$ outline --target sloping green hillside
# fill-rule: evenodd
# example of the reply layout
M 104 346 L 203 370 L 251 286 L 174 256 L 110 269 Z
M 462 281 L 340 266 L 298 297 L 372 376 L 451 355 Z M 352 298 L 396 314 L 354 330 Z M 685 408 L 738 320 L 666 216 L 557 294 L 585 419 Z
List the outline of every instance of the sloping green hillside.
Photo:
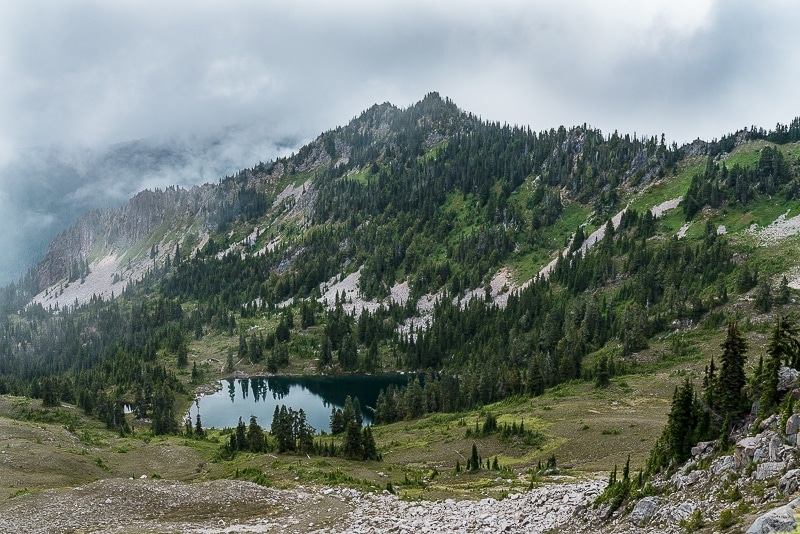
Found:
M 204 188 L 147 193 L 119 210 L 88 218 L 58 240 L 40 270 L 0 293 L 0 393 L 40 398 L 48 405 L 70 403 L 124 435 L 143 420 L 154 435 L 174 434 L 194 389 L 219 376 L 241 373 L 329 373 L 415 371 L 425 374 L 422 403 L 413 388 L 387 392 L 375 415 L 379 424 L 417 418 L 427 413 L 457 413 L 513 398 L 534 398 L 559 385 L 671 368 L 677 358 L 704 362 L 709 344 L 689 349 L 672 340 L 715 334 L 728 318 L 761 317 L 777 309 L 789 312 L 798 265 L 792 217 L 800 207 L 798 200 L 798 144 L 793 132 L 747 131 L 684 147 L 581 127 L 541 131 L 481 121 L 435 93 L 407 109 L 375 105 L 347 125 L 324 133 L 293 156 L 259 164 Z M 92 292 L 104 282 L 116 284 L 113 301 Z M 117 263 L 101 276 L 97 262 L 105 258 Z M 113 238 L 98 241 L 99 228 L 111 229 Z M 760 231 L 786 213 L 782 223 Z

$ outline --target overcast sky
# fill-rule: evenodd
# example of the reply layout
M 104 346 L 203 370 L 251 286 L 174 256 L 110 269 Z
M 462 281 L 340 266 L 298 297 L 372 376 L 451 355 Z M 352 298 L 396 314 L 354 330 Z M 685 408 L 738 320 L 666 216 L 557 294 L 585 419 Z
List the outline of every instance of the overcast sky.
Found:
M 698 137 L 709 140 L 752 124 L 769 128 L 800 115 L 800 9 L 795 1 L 677 0 L 534 0 L 436 1 L 430 0 L 310 1 L 149 1 L 4 0 L 0 9 L 0 169 L 28 149 L 55 146 L 74 164 L 76 147 L 86 152 L 137 139 L 211 139 L 225 131 L 227 165 L 242 167 L 270 158 L 321 132 L 343 124 L 373 104 L 387 101 L 406 108 L 432 90 L 449 97 L 461 108 L 491 120 L 531 126 L 534 130 L 587 123 L 604 131 L 666 136 L 681 145 Z M 118 188 L 118 195 L 128 195 L 138 187 L 207 181 L 209 168 L 196 164 L 188 169 L 206 168 L 206 173 L 185 173 L 177 180 L 165 173 Z M 0 172 L 0 208 L 10 213 L 20 192 L 20 172 Z M 65 188 L 78 190 L 79 169 Z M 46 182 L 49 170 L 37 178 Z

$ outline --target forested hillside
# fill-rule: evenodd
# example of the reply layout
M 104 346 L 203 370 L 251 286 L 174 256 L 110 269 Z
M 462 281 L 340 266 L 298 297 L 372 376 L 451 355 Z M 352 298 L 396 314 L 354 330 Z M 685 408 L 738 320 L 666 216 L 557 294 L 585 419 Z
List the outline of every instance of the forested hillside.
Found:
M 40 268 L 0 292 L 0 393 L 42 398 L 46 405 L 72 403 L 124 433 L 134 419 L 150 419 L 155 434 L 176 432 L 191 389 L 217 376 L 235 373 L 419 371 L 423 379 L 384 393 L 376 409 L 377 423 L 416 417 L 427 412 L 455 412 L 518 395 L 539 395 L 547 388 L 571 380 L 601 380 L 692 353 L 685 334 L 699 328 L 718 329 L 734 318 L 788 304 L 793 294 L 789 283 L 800 261 L 794 252 L 777 258 L 759 242 L 758 229 L 800 209 L 800 121 L 768 131 L 754 128 L 681 147 L 660 138 L 601 132 L 586 125 L 535 132 L 529 128 L 486 122 L 433 93 L 405 110 L 386 104 L 373 106 L 347 125 L 324 133 L 291 157 L 260 163 L 208 186 L 141 193 L 125 208 L 90 214 L 54 242 Z M 653 213 L 657 205 L 682 198 L 679 209 Z M 338 291 L 344 279 L 355 280 L 356 286 Z M 587 242 L 594 231 L 603 230 L 597 242 Z M 669 351 L 647 351 L 654 342 Z

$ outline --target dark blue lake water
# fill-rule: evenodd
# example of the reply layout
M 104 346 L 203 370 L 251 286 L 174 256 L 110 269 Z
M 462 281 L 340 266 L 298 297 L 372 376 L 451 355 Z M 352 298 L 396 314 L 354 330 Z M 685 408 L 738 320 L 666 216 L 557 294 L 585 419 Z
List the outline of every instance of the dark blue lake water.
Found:
M 409 377 L 401 375 L 381 375 L 377 376 L 314 377 L 256 377 L 245 379 L 229 379 L 220 381 L 221 389 L 214 394 L 201 397 L 198 402 L 192 405 L 189 412 L 193 425 L 199 408 L 202 424 L 206 428 L 218 428 L 235 427 L 240 416 L 247 425 L 251 415 L 255 415 L 260 425 L 266 429 L 270 427 L 275 407 L 285 405 L 297 411 L 302 408 L 306 414 L 308 423 L 318 432 L 330 432 L 330 416 L 333 408 L 343 408 L 346 396 L 358 397 L 365 425 L 371 423 L 373 414 L 369 407 L 374 407 L 379 391 L 393 384 L 400 386 L 407 384 Z

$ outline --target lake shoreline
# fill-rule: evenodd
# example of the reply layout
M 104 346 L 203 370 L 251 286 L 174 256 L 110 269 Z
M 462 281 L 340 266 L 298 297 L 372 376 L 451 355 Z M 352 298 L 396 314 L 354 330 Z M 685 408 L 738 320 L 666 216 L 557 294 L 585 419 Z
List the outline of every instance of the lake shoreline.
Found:
M 383 374 L 291 375 L 244 376 L 224 378 L 213 385 L 209 384 L 195 390 L 195 397 L 183 412 L 193 423 L 200 414 L 203 428 L 234 428 L 240 416 L 244 422 L 255 415 L 263 426 L 268 426 L 275 409 L 282 405 L 295 410 L 303 409 L 309 418 L 309 422 L 318 433 L 330 432 L 330 416 L 333 409 L 343 409 L 348 396 L 353 400 L 357 399 L 362 417 L 366 424 L 371 424 L 378 393 L 390 386 L 403 387 L 414 374 L 408 373 L 381 373 Z

